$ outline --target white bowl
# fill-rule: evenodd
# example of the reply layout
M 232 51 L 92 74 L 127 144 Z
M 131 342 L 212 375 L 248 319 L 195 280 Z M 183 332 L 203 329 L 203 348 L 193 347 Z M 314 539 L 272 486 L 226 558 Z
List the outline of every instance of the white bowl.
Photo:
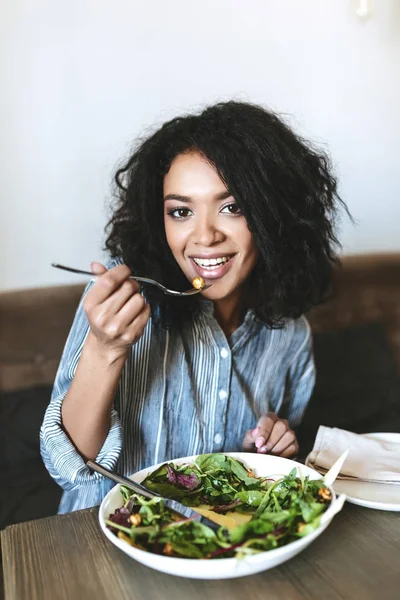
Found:
M 332 503 L 322 516 L 320 526 L 310 534 L 284 546 L 241 559 L 233 558 L 224 558 L 205 560 L 171 557 L 147 552 L 131 546 L 117 537 L 107 528 L 105 521 L 115 510 L 123 505 L 123 501 L 118 484 L 106 496 L 100 506 L 99 519 L 102 530 L 108 539 L 121 550 L 142 564 L 162 572 L 178 576 L 200 579 L 223 579 L 240 577 L 260 572 L 274 567 L 292 558 L 304 549 L 324 531 L 334 516 L 343 507 L 344 496 L 337 497 L 333 489 L 329 488 L 332 494 Z M 310 479 L 321 479 L 321 475 L 315 470 L 297 462 L 288 459 L 267 455 L 248 453 L 224 453 L 239 460 L 255 471 L 256 476 L 278 476 L 287 475 L 295 466 L 299 476 L 303 477 L 308 475 Z M 160 465 L 155 465 L 137 472 L 130 477 L 133 481 L 140 482 Z M 191 456 L 168 461 L 178 465 L 183 464 L 192 464 L 197 456 Z

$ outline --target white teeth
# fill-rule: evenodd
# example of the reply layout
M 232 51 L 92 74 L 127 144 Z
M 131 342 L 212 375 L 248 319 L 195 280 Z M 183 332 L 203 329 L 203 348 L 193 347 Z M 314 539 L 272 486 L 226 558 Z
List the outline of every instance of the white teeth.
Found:
M 209 259 L 193 258 L 194 262 L 198 265 L 202 267 L 211 267 L 224 264 L 230 259 L 230 256 L 226 256 L 222 257 Z

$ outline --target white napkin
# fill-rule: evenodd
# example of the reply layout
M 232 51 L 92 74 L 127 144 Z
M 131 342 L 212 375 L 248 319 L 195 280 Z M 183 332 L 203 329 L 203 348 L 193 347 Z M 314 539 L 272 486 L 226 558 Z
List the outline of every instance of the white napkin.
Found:
M 306 459 L 306 465 L 315 469 L 324 475 L 327 471 L 348 447 L 350 451 L 337 479 L 355 480 L 382 483 L 400 484 L 400 443 L 390 441 L 374 439 L 365 435 L 356 434 L 342 429 L 319 426 L 313 449 Z

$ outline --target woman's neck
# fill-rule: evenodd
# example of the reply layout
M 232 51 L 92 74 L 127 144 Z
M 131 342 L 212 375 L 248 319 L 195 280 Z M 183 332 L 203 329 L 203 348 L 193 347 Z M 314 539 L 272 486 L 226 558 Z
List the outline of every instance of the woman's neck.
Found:
M 246 308 L 243 296 L 242 294 L 235 296 L 231 296 L 222 300 L 212 302 L 214 305 L 214 316 L 224 333 L 228 337 L 240 326 L 243 321 L 246 312 Z

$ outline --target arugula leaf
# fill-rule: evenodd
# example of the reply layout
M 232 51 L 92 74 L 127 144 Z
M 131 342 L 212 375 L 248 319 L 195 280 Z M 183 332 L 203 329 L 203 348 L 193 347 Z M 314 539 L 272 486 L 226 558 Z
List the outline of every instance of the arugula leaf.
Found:
M 308 523 L 312 522 L 313 520 L 323 512 L 325 507 L 324 504 L 316 502 L 307 502 L 303 500 L 299 500 L 299 504 L 301 511 L 302 516 L 305 522 Z
M 304 537 L 309 534 L 313 532 L 316 528 L 317 529 L 320 524 L 320 517 L 317 517 L 317 518 L 310 522 L 304 526 L 299 528 L 296 534 L 299 537 Z
M 179 488 L 172 484 L 167 482 L 165 483 L 158 482 L 154 482 L 150 480 L 146 480 L 144 484 L 148 489 L 157 493 L 164 497 L 174 499 L 180 501 L 187 497 L 188 493 L 186 489 Z
M 248 471 L 244 467 L 239 461 L 231 457 L 227 457 L 230 464 L 231 471 L 235 474 L 238 479 L 242 481 L 247 485 L 259 485 L 259 481 L 253 477 L 249 477 Z
M 206 473 L 211 473 L 217 470 L 230 470 L 230 465 L 228 461 L 226 456 L 222 454 L 204 454 L 198 456 L 195 461 L 195 464 L 201 472 Z
M 265 492 L 254 490 L 250 490 L 248 491 L 238 492 L 236 495 L 239 500 L 244 504 L 251 506 L 259 507 L 265 496 Z
M 267 521 L 278 525 L 285 522 L 289 519 L 291 515 L 291 511 L 287 510 L 283 510 L 283 511 L 276 512 L 270 511 L 264 511 L 260 516 L 260 520 L 265 521 Z

